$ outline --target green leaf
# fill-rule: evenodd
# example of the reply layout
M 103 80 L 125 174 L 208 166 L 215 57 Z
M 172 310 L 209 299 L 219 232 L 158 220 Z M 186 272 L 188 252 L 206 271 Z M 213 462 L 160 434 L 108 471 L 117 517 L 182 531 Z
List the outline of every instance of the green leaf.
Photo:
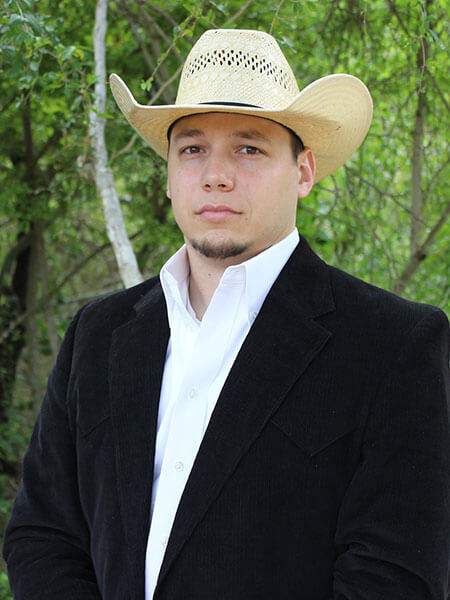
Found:
M 445 50 L 445 47 L 440 40 L 438 36 L 434 30 L 430 28 L 429 30 L 428 28 L 428 34 L 431 36 L 432 40 L 438 44 L 441 50 Z
M 76 48 L 75 46 L 69 46 L 65 47 L 61 54 L 61 58 L 63 62 L 67 61 L 72 55 L 75 52 Z
M 32 28 L 34 32 L 38 35 L 43 35 L 44 31 L 41 25 L 34 15 L 28 12 L 24 14 L 26 21 Z
M 140 88 L 145 91 L 150 92 L 151 89 L 153 84 L 153 78 L 151 77 L 146 80 L 141 82 L 140 84 Z
M 27 22 L 25 18 L 21 15 L 17 14 L 13 14 L 10 18 L 9 23 L 11 26 L 17 24 L 25 23 Z

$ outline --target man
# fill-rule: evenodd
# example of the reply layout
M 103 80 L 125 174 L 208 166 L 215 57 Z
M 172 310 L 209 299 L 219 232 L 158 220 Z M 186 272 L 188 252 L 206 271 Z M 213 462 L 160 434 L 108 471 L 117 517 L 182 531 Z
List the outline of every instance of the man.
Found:
M 118 76 L 111 76 L 112 93 L 129 121 L 157 152 L 168 157 L 168 195 L 187 244 L 168 261 L 158 278 L 85 307 L 76 315 L 65 338 L 24 464 L 24 476 L 7 533 L 5 553 L 15 598 L 71 599 L 240 600 L 446 600 L 448 592 L 450 532 L 448 322 L 439 309 L 409 302 L 362 282 L 321 262 L 295 230 L 296 199 L 306 197 L 314 182 L 337 169 L 363 141 L 371 119 L 371 99 L 363 83 L 347 74 L 325 77 L 299 92 L 293 75 L 274 38 L 258 31 L 207 31 L 193 48 L 184 67 L 176 106 L 140 107 Z

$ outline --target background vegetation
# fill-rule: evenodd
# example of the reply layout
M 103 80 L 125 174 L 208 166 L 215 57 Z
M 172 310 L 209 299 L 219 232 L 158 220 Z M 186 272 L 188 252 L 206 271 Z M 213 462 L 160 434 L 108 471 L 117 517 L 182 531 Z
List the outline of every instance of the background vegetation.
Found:
M 449 21 L 444 0 L 246 0 L 109 0 L 106 45 L 107 70 L 122 75 L 140 102 L 173 103 L 184 56 L 204 29 L 220 27 L 256 28 L 271 32 L 278 39 L 302 87 L 328 73 L 347 72 L 362 78 L 374 95 L 374 121 L 365 143 L 346 166 L 317 185 L 298 210 L 298 227 L 325 260 L 364 279 L 418 301 L 435 304 L 450 312 L 448 268 L 449 234 L 448 153 L 449 101 L 446 87 L 449 65 L 447 49 Z M 106 146 L 119 200 L 140 271 L 145 278 L 154 274 L 181 242 L 165 192 L 165 165 L 132 131 L 108 93 L 105 109 L 99 112 L 94 99 L 95 65 L 93 37 L 96 3 L 88 0 L 1 0 L 0 12 L 0 536 L 7 519 L 20 474 L 20 463 L 60 339 L 72 315 L 86 301 L 121 288 L 123 284 L 108 236 L 96 176 L 98 159 L 88 127 L 93 116 L 105 124 Z M 10 598 L 4 567 L 0 565 L 0 599 Z

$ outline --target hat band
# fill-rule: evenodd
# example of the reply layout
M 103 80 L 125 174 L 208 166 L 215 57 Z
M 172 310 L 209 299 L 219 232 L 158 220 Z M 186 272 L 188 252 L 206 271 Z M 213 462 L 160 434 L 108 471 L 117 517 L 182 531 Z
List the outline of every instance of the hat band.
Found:
M 261 109 L 262 107 L 255 105 L 245 103 L 233 102 L 224 101 L 222 102 L 213 101 L 209 102 L 202 102 L 198 105 L 218 105 L 237 106 L 251 108 L 257 108 Z M 170 140 L 170 135 L 173 127 L 177 122 L 179 120 L 184 117 L 182 117 L 174 121 L 169 127 L 167 133 L 167 139 Z
M 235 102 L 229 102 L 225 101 L 219 102 L 215 101 L 213 102 L 202 102 L 198 104 L 207 105 L 218 105 L 237 106 L 246 107 L 257 108 L 262 109 L 263 107 L 251 104 Z

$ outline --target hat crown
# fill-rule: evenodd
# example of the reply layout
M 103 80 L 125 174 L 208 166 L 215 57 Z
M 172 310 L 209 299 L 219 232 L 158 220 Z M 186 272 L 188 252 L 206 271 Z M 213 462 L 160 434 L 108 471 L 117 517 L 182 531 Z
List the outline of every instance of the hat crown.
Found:
M 276 40 L 270 35 L 264 32 L 247 30 L 229 30 L 209 30 L 202 35 L 192 49 L 187 58 L 183 69 L 176 101 L 177 105 L 184 105 L 208 103 L 235 103 L 246 104 L 271 110 L 281 109 L 287 106 L 300 92 L 294 75 Z

